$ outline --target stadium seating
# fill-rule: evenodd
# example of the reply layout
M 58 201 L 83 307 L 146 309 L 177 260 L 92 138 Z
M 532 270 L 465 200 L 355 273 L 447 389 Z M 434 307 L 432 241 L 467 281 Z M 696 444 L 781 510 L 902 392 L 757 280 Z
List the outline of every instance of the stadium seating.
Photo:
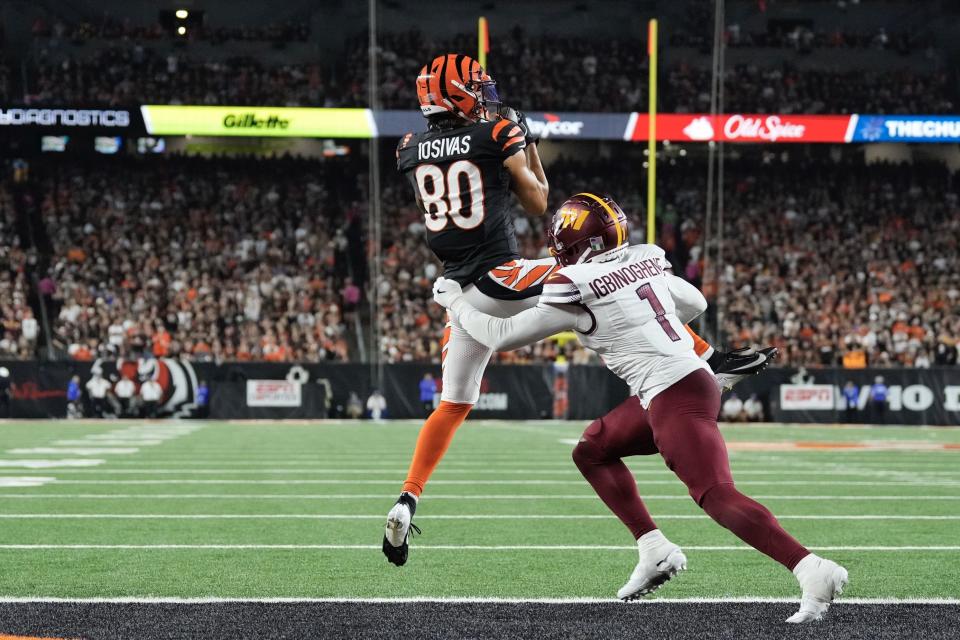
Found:
M 101 356 L 178 355 L 201 360 L 346 361 L 350 349 L 347 324 L 356 310 L 358 296 L 352 276 L 362 285 L 364 258 L 360 237 L 356 196 L 337 163 L 279 159 L 265 161 L 178 159 L 126 162 L 121 170 L 117 162 L 51 164 L 38 171 L 37 186 L 43 198 L 37 203 L 54 251 L 46 272 L 57 290 L 48 297 L 54 344 L 79 360 Z
M 25 60 L 22 77 L 0 68 L 0 88 L 10 101 L 41 105 L 77 104 L 100 105 L 136 104 L 146 99 L 155 103 L 312 106 L 368 106 L 368 36 L 364 32 L 348 38 L 339 55 L 328 54 L 318 59 L 309 46 L 278 61 L 263 54 L 262 42 L 302 43 L 310 39 L 309 27 L 288 24 L 259 27 L 206 28 L 181 41 L 155 26 L 137 26 L 112 22 L 71 24 L 43 20 L 34 28 L 36 52 Z M 732 50 L 757 48 L 778 53 L 762 64 L 731 57 L 725 76 L 725 110 L 733 112 L 806 113 L 947 113 L 957 107 L 956 87 L 932 51 L 918 63 L 916 51 L 931 43 L 912 31 L 872 33 L 828 32 L 797 28 L 791 31 L 753 32 L 731 25 L 726 36 Z M 528 110 L 621 112 L 643 109 L 647 102 L 645 73 L 646 47 L 640 39 L 529 34 L 517 26 L 494 39 L 489 57 L 504 100 Z M 443 51 L 473 51 L 476 36 L 462 33 L 444 39 L 430 38 L 420 31 L 388 31 L 378 34 L 380 106 L 393 109 L 414 109 L 417 103 L 412 80 L 426 60 Z M 661 111 L 699 112 L 708 111 L 711 79 L 704 37 L 686 29 L 673 30 L 661 73 Z M 884 62 L 881 72 L 844 65 L 833 51 L 870 50 Z M 830 54 L 812 61 L 806 54 L 823 50 Z
M 842 365 L 845 354 L 862 351 L 871 366 L 955 364 L 960 333 L 960 207 L 957 177 L 941 165 L 865 165 L 861 160 L 837 164 L 822 159 L 782 164 L 763 161 L 762 156 L 728 166 L 723 292 L 727 311 L 721 327 L 731 346 L 776 344 L 782 350 L 780 364 L 813 366 Z M 384 354 L 388 361 L 439 359 L 437 343 L 444 324 L 436 306 L 430 304 L 430 286 L 436 272 L 422 238 L 423 228 L 403 184 L 390 189 L 386 217 L 404 221 L 391 236 L 381 294 L 390 311 Z M 702 242 L 706 172 L 702 165 L 691 164 L 662 172 L 659 242 L 665 247 L 676 271 L 703 288 L 712 304 L 719 294 L 711 264 L 704 261 L 697 243 Z M 552 206 L 557 206 L 572 190 L 592 189 L 613 194 L 632 218 L 633 242 L 643 242 L 643 197 L 636 179 L 642 168 L 627 162 L 594 160 L 589 162 L 560 161 L 550 166 Z M 503 361 L 550 361 L 563 352 L 576 363 L 588 357 L 573 341 L 563 345 L 542 344 L 500 356 Z M 544 255 L 541 222 L 518 217 L 518 233 L 525 256 Z M 707 334 L 716 319 L 709 316 Z

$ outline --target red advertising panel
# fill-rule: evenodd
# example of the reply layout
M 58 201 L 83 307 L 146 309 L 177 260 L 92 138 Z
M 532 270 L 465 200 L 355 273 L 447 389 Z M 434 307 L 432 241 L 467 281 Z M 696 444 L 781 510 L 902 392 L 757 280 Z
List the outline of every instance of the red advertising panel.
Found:
M 827 142 L 844 143 L 852 137 L 851 115 L 778 115 L 756 114 L 724 114 L 714 117 L 707 114 L 659 114 L 657 124 L 657 140 L 702 142 L 713 141 L 756 143 L 813 142 Z M 648 115 L 637 113 L 635 119 L 631 118 L 632 130 L 626 138 L 635 141 L 647 141 Z

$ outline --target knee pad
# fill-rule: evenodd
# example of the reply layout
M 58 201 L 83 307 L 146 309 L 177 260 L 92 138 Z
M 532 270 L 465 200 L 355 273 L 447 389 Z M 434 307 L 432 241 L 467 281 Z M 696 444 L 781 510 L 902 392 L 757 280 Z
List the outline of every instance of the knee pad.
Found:
M 579 467 L 583 464 L 594 464 L 601 463 L 606 461 L 606 457 L 603 447 L 596 441 L 596 437 L 599 436 L 602 429 L 602 424 L 600 420 L 595 420 L 584 432 L 580 440 L 573 450 L 572 455 L 575 464 Z

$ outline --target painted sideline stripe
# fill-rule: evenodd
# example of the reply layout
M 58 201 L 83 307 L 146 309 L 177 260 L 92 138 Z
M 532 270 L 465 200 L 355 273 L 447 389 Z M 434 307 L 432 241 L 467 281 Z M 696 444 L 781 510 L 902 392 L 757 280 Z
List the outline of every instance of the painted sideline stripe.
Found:
M 513 604 L 607 604 L 618 606 L 651 606 L 661 604 L 789 603 L 796 603 L 798 598 L 752 596 L 670 598 L 656 597 L 625 603 L 613 598 L 571 597 L 547 598 L 473 597 L 437 597 L 429 596 L 372 598 L 356 597 L 278 597 L 256 598 L 204 597 L 92 597 L 70 598 L 34 596 L 0 596 L 0 604 L 184 604 L 222 604 L 347 603 L 383 604 L 400 603 L 442 603 L 459 604 L 480 603 Z M 857 605 L 960 605 L 960 598 L 848 598 L 844 597 L 834 602 L 832 606 Z
M 124 485 L 344 485 L 344 479 L 218 479 L 82 479 L 58 480 L 56 484 L 71 485 L 90 485 L 105 484 L 113 486 Z M 745 480 L 738 484 L 765 486 L 884 486 L 888 487 L 927 486 L 941 486 L 960 487 L 960 481 L 923 480 L 883 481 L 851 481 L 842 480 L 814 481 L 803 480 L 786 481 Z M 585 486 L 585 480 L 544 480 L 538 479 L 516 480 L 492 480 L 482 479 L 460 480 L 440 480 L 431 480 L 431 485 L 496 486 Z M 347 482 L 353 485 L 399 485 L 403 483 L 403 476 L 382 480 L 360 479 L 352 479 Z M 678 478 L 663 480 L 640 480 L 638 485 L 663 485 L 672 486 L 682 484 Z
M 150 446 L 162 444 L 167 439 L 126 438 L 128 439 L 103 439 L 89 440 L 85 439 L 69 440 L 58 440 L 51 443 L 56 447 L 65 447 L 116 446 Z
M 79 474 L 118 475 L 174 474 L 179 475 L 250 474 L 283 475 L 289 474 L 344 475 L 377 475 L 403 479 L 407 469 L 369 469 L 320 467 L 308 468 L 258 468 L 254 466 L 243 468 L 218 468 L 205 462 L 202 469 L 183 468 L 127 468 L 65 469 L 62 473 Z M 960 471 L 929 471 L 905 472 L 870 470 L 865 471 L 829 470 L 781 470 L 734 470 L 735 476 L 806 476 L 821 477 L 825 475 L 874 477 L 881 473 L 883 477 L 903 477 L 905 481 L 920 476 L 947 476 L 941 480 L 951 480 L 950 476 L 956 476 L 960 482 Z M 509 468 L 501 469 L 482 468 L 474 469 L 439 469 L 435 475 L 542 475 L 573 476 L 582 479 L 576 468 L 570 467 L 554 470 L 532 469 L 517 469 L 515 464 Z M 645 476 L 649 475 L 676 478 L 667 468 L 661 469 L 631 469 L 632 475 Z M 764 482 L 759 480 L 745 480 L 756 483 Z M 0 467 L 4 461 L 0 460 Z
M 822 471 L 787 471 L 735 472 L 741 483 L 760 485 L 811 485 L 896 486 L 912 484 L 922 486 L 960 486 L 960 472 L 933 473 L 863 472 L 830 472 L 826 474 L 843 477 L 835 480 L 765 480 L 742 476 L 774 476 L 778 477 L 801 476 L 823 477 L 826 473 Z M 62 474 L 91 474 L 99 476 L 162 475 L 204 476 L 221 474 L 232 475 L 362 475 L 366 476 L 379 475 L 382 479 L 350 479 L 351 484 L 371 484 L 402 483 L 405 471 L 385 472 L 381 470 L 301 469 L 228 469 L 207 468 L 203 469 L 129 469 L 85 468 L 81 469 L 63 469 Z M 484 469 L 473 471 L 441 471 L 436 474 L 441 478 L 432 480 L 432 484 L 558 484 L 583 484 L 584 480 L 575 470 L 561 471 L 523 470 L 496 470 Z M 492 475 L 496 476 L 525 475 L 567 476 L 575 479 L 537 479 L 509 480 L 477 478 L 468 480 L 442 478 L 446 475 Z M 654 476 L 654 479 L 638 478 L 638 484 L 669 484 L 679 481 L 670 471 L 638 470 L 631 473 L 636 476 Z M 302 479 L 301 482 L 327 483 L 342 483 L 343 479 Z M 888 478 L 881 481 L 859 480 L 846 480 L 845 477 L 877 477 Z M 205 482 L 235 482 L 239 480 L 210 479 Z M 40 473 L 42 469 L 27 471 Z
M 31 454 L 59 455 L 64 454 L 85 456 L 90 455 L 119 454 L 132 454 L 140 452 L 138 448 L 103 448 L 97 447 L 75 448 L 45 447 L 39 447 L 35 448 L 19 448 L 7 450 L 7 453 L 19 455 Z
M 220 493 L 198 494 L 111 494 L 107 493 L 79 494 L 5 493 L 0 493 L 0 499 L 252 499 L 275 500 L 355 500 L 370 499 L 396 501 L 396 494 L 297 494 L 293 493 L 277 494 L 229 494 Z M 960 495 L 933 496 L 927 495 L 763 495 L 755 495 L 751 498 L 759 500 L 874 501 L 879 500 L 902 501 L 960 501 Z M 596 494 L 485 494 L 471 495 L 449 494 L 429 494 L 429 500 L 549 500 L 553 499 L 572 500 L 598 500 Z M 689 501 L 690 497 L 685 494 L 670 494 L 668 495 L 644 495 L 643 500 L 668 500 Z
M 380 550 L 383 545 L 349 544 L 147 544 L 142 545 L 130 544 L 0 544 L 0 550 Z M 636 551 L 636 546 L 610 545 L 416 545 L 417 551 L 624 551 Z M 960 551 L 960 545 L 947 546 L 811 546 L 807 548 L 814 551 L 888 552 L 909 551 Z M 704 546 L 682 546 L 685 551 L 757 551 L 751 547 L 743 545 L 708 545 Z
M 0 460 L 0 468 L 17 468 L 19 472 L 25 472 L 28 470 L 43 470 L 62 467 L 91 467 L 103 464 L 106 460 L 98 459 L 90 459 L 82 458 L 80 459 L 64 459 L 56 460 L 34 459 Z
M 318 520 L 384 520 L 382 514 L 212 514 L 115 514 L 93 513 L 42 513 L 30 514 L 0 513 L 0 520 L 7 519 L 171 519 L 175 520 L 212 519 L 295 519 Z M 571 514 L 483 514 L 453 515 L 445 514 L 420 516 L 417 520 L 569 520 L 573 521 L 586 519 L 599 520 L 616 520 L 614 514 Z M 827 515 L 805 514 L 803 515 L 777 515 L 777 520 L 900 520 L 955 521 L 960 520 L 960 515 L 886 515 L 882 514 L 860 515 Z M 696 520 L 710 520 L 709 516 L 702 514 L 658 514 L 655 519 Z

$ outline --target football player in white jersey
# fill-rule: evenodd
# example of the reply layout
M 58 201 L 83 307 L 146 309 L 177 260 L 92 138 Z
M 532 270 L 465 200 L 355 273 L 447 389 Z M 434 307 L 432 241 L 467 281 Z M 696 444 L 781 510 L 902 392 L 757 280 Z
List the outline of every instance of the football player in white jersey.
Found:
M 610 509 L 621 519 L 637 540 L 640 560 L 628 581 L 617 594 L 623 601 L 649 594 L 686 567 L 686 555 L 659 531 L 638 494 L 636 480 L 622 461 L 623 456 L 660 454 L 673 472 L 687 485 L 690 495 L 711 518 L 794 573 L 802 589 L 801 607 L 787 622 L 806 622 L 820 619 L 848 581 L 845 568 L 811 553 L 782 528 L 768 509 L 735 489 L 726 449 L 716 421 L 720 406 L 720 389 L 707 364 L 694 353 L 692 339 L 683 326 L 705 311 L 708 303 L 695 287 L 670 273 L 663 250 L 654 245 L 628 245 L 628 219 L 612 198 L 580 193 L 566 201 L 553 217 L 547 244 L 561 268 L 546 281 L 537 306 L 505 319 L 478 312 L 457 282 L 441 278 L 435 283 L 435 300 L 455 315 L 460 325 L 479 342 L 498 352 L 531 344 L 562 331 L 575 330 L 581 343 L 598 354 L 610 370 L 626 381 L 641 406 L 622 406 L 589 426 L 573 452 L 574 462 Z

